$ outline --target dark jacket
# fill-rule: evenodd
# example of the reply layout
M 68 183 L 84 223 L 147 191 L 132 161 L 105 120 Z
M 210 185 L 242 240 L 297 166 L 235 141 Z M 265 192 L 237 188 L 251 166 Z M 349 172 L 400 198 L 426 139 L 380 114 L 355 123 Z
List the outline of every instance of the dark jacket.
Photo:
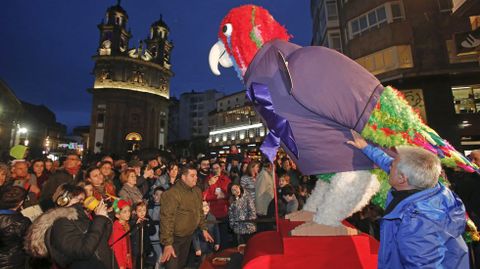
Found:
M 142 223 L 136 223 L 138 218 L 135 215 L 130 222 L 131 232 L 130 236 L 131 238 L 131 242 L 132 256 L 135 257 L 140 254 L 140 241 L 141 227 L 143 224 L 143 235 L 144 255 L 148 256 L 147 255 L 153 251 L 152 245 L 150 240 L 150 236 L 155 234 L 156 230 L 154 222 L 150 218 L 146 218 Z
M 92 221 L 83 209 L 81 204 L 77 204 L 73 206 L 65 208 L 56 208 L 49 211 L 37 218 L 29 230 L 26 241 L 26 248 L 30 255 L 37 257 L 43 257 L 50 256 L 60 267 L 65 268 L 78 269 L 82 268 L 95 269 L 104 269 L 117 268 L 116 263 L 112 264 L 112 252 L 108 244 L 108 240 L 112 230 L 112 221 L 106 217 L 100 216 L 94 216 Z
M 202 193 L 199 187 L 195 186 L 192 188 L 188 186 L 180 179 L 175 185 L 165 192 L 162 195 L 160 204 L 162 205 L 160 211 L 160 224 L 161 236 L 160 240 L 163 245 L 172 245 L 174 236 L 184 237 L 192 235 L 198 226 L 201 230 L 206 230 L 204 216 L 202 206 Z
M 452 189 L 461 199 L 464 203 L 468 214 L 477 227 L 480 227 L 480 177 L 477 173 L 455 172 L 451 170 L 446 169 L 447 176 L 450 183 L 452 183 Z
M 41 192 L 40 201 L 40 205 L 44 212 L 45 211 L 51 208 L 55 207 L 55 203 L 53 202 L 52 197 L 56 190 L 58 186 L 65 183 L 77 185 L 76 184 L 83 180 L 83 173 L 81 169 L 75 176 L 69 174 L 65 169 L 60 169 L 53 173 L 49 178 L 44 184 Z
M 27 232 L 28 227 L 31 225 L 31 221 L 18 212 L 11 210 L 0 210 L 0 268 L 4 269 L 25 268 L 26 256 L 23 246 L 24 237 Z

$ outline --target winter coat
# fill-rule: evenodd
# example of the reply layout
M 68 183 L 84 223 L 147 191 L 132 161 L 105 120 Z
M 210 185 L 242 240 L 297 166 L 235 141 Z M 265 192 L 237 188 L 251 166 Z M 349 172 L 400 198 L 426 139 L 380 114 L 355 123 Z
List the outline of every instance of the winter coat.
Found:
M 450 183 L 452 183 L 452 189 L 461 199 L 464 203 L 468 214 L 477 227 L 480 227 L 480 175 L 476 173 L 456 172 L 446 169 L 447 176 Z
M 295 195 L 292 200 L 288 202 L 286 202 L 285 207 L 286 214 L 290 214 L 290 213 L 298 211 L 299 204 L 297 199 Z
M 469 268 L 469 261 L 467 247 L 462 237 L 466 224 L 465 209 L 460 199 L 452 192 L 440 183 L 433 188 L 424 190 L 414 194 L 401 201 L 392 211 L 381 219 L 380 246 L 378 268 L 423 268 Z M 392 196 L 389 192 L 387 204 L 392 200 Z
M 166 190 L 170 188 L 171 184 L 170 183 L 170 175 L 169 177 L 168 173 L 166 173 L 162 175 L 157 179 L 155 181 L 151 187 L 150 190 L 150 195 L 152 196 L 154 193 L 154 189 L 158 187 L 162 187 Z
M 129 231 L 116 219 L 113 226 L 113 230 L 110 238 L 109 243 L 112 247 L 117 263 L 120 268 L 133 268 L 132 263 L 132 257 L 130 237 L 129 235 L 125 236 L 126 237 L 120 238 Z
M 28 227 L 31 225 L 31 221 L 18 212 L 11 210 L 0 210 L 0 268 L 4 269 L 25 268 L 26 256 L 23 246 L 24 237 L 27 232 Z
M 210 235 L 213 237 L 214 241 L 213 243 L 206 242 L 203 235 L 203 231 L 201 229 L 197 229 L 194 234 L 193 240 L 192 241 L 193 247 L 195 251 L 201 250 L 202 254 L 208 254 L 214 252 L 214 245 L 220 245 L 220 239 L 221 241 L 219 229 L 215 216 L 209 213 L 205 217 L 207 229 Z
M 160 202 L 161 206 L 160 213 L 160 241 L 165 246 L 172 245 L 174 240 L 174 236 L 183 237 L 192 235 L 198 227 L 203 230 L 207 230 L 206 229 L 203 211 L 202 196 L 201 190 L 198 186 L 190 187 L 180 180 L 168 190 L 162 194 Z
M 28 192 L 28 196 L 27 196 L 23 205 L 24 207 L 25 208 L 38 204 L 38 195 L 29 190 L 33 186 L 39 188 L 38 184 L 37 183 L 37 179 L 35 175 L 30 173 L 26 179 L 16 179 L 14 180 L 12 185 L 20 187 L 24 189 Z
M 263 216 L 267 215 L 268 207 L 270 203 L 274 198 L 274 182 L 272 173 L 271 173 L 265 169 L 262 169 L 257 178 L 255 182 L 255 203 L 257 214 Z
M 132 187 L 126 184 L 124 184 L 122 188 L 118 193 L 119 197 L 129 202 L 132 206 L 142 201 L 143 197 L 142 193 L 140 191 L 137 186 Z
M 160 204 L 156 204 L 154 202 L 148 210 L 148 215 L 150 216 L 155 228 L 155 233 L 152 235 L 150 235 L 150 241 L 155 249 L 159 247 L 160 247 Z
M 237 199 L 232 202 L 229 208 L 229 218 L 230 226 L 236 234 L 253 234 L 256 230 L 256 224 L 253 222 L 249 222 L 245 220 L 256 220 L 256 212 L 254 202 L 249 193 L 245 192 L 241 197 Z
M 246 192 L 248 192 L 255 203 L 255 183 L 256 179 L 250 176 L 245 175 L 243 176 L 242 176 L 240 180 L 240 184 Z
M 435 187 L 423 190 L 413 194 L 398 203 L 391 212 L 385 215 L 380 222 L 380 248 L 378 258 L 378 268 L 398 269 L 405 268 L 460 268 L 469 268 L 469 260 L 467 247 L 462 237 L 466 224 L 466 217 L 465 208 L 461 200 L 452 192 L 439 182 Z M 375 163 L 388 173 L 393 159 L 376 147 L 370 145 L 361 150 Z M 387 196 L 386 209 L 393 198 L 391 189 Z
M 135 257 L 140 254 L 140 242 L 141 224 L 144 230 L 143 235 L 144 255 L 148 257 L 148 254 L 152 252 L 153 248 L 150 240 L 150 236 L 154 235 L 156 232 L 155 224 L 151 219 L 147 217 L 142 223 L 136 223 L 138 218 L 134 217 L 130 220 L 131 233 L 130 235 L 131 241 L 131 245 L 132 255 Z
M 85 268 L 92 269 L 104 269 L 117 268 L 116 263 L 112 264 L 112 251 L 108 245 L 108 241 L 112 228 L 112 224 L 111 220 L 103 216 L 94 216 L 91 220 L 85 212 L 81 204 L 76 204 L 70 207 L 52 209 L 43 214 L 36 219 L 29 229 L 27 235 L 25 242 L 25 247 L 28 253 L 34 257 L 46 257 L 50 256 L 54 262 L 62 268 L 79 269 Z
M 228 177 L 224 175 L 220 175 L 216 183 L 208 186 L 208 180 L 212 177 L 210 176 L 206 179 L 206 183 L 208 187 L 203 191 L 204 200 L 208 202 L 210 209 L 210 213 L 218 219 L 225 218 L 228 214 L 229 201 L 228 200 L 228 187 L 231 181 Z M 218 188 L 224 193 L 224 198 L 217 198 L 217 194 L 216 189 Z

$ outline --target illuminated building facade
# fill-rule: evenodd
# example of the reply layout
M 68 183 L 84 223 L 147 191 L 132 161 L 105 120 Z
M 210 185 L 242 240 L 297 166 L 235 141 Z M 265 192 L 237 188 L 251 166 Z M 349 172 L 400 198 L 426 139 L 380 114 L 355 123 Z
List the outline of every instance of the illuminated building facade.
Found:
M 94 153 L 101 152 L 121 154 L 138 150 L 142 148 L 163 149 L 167 141 L 169 93 L 169 82 L 174 73 L 171 71 L 170 56 L 173 45 L 168 39 L 169 28 L 161 18 L 151 25 L 148 39 L 139 42 L 136 47 L 129 48 L 129 39 L 133 36 L 127 29 L 128 16 L 125 10 L 118 4 L 107 9 L 105 19 L 97 26 L 100 31 L 99 46 L 96 55 L 92 57 L 95 62 L 93 73 L 95 77 L 93 88 L 89 89 L 93 96 L 93 101 L 89 145 L 89 150 Z
M 257 115 L 250 101 L 246 100 L 245 91 L 242 90 L 217 100 L 217 109 L 209 115 L 209 134 L 208 141 L 211 155 L 221 155 L 228 154 L 231 145 L 236 145 L 240 152 L 247 152 L 252 155 L 258 155 L 260 146 L 267 132 L 266 128 Z

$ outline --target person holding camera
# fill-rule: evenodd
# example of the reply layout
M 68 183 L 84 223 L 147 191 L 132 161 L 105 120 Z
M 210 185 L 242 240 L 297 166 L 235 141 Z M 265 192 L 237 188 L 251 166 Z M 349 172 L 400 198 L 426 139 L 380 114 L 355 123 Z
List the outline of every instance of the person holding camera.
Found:
M 231 183 L 231 181 L 226 175 L 222 173 L 222 169 L 219 163 L 213 163 L 212 168 L 213 174 L 206 178 L 207 186 L 203 193 L 204 200 L 209 203 L 210 213 L 219 221 L 219 225 L 222 241 L 221 249 L 228 247 L 228 241 L 229 235 L 228 226 L 228 222 L 229 192 L 228 187 Z
M 117 268 L 116 262 L 112 260 L 113 255 L 108 243 L 109 238 L 112 230 L 112 222 L 108 217 L 107 208 L 102 199 L 95 208 L 92 215 L 84 209 L 83 203 L 86 195 L 82 187 L 69 184 L 59 185 L 53 197 L 57 207 L 48 211 L 37 218 L 29 229 L 26 239 L 26 249 L 29 254 L 34 257 L 50 257 L 52 261 L 57 267 L 73 269 L 79 268 L 100 269 L 104 269 Z

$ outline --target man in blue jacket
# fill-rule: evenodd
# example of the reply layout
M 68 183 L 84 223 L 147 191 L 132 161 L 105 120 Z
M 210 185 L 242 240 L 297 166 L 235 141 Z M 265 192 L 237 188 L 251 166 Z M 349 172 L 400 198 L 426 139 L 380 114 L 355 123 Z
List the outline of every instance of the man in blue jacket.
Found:
M 359 149 L 381 168 L 389 174 L 389 183 L 392 187 L 388 194 L 386 205 L 385 214 L 381 221 L 380 244 L 378 268 L 462 268 L 469 268 L 469 262 L 467 252 L 467 247 L 462 237 L 466 225 L 465 208 L 461 200 L 452 192 L 438 181 L 441 170 L 440 160 L 433 154 L 423 149 L 409 146 L 397 147 L 398 154 L 394 159 L 381 150 L 370 145 L 358 133 L 351 131 L 355 140 L 346 142 Z

